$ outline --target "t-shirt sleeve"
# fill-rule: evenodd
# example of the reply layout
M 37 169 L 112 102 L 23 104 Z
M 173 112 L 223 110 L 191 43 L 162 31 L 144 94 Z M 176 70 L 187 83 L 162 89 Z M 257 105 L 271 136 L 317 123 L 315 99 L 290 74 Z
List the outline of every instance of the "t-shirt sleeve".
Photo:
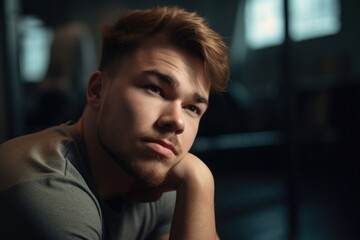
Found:
M 73 180 L 62 177 L 49 177 L 45 179 L 38 179 L 20 183 L 7 189 L 7 190 L 0 192 L 0 239 L 50 239 L 54 240 L 81 239 L 101 239 L 102 225 L 101 216 L 101 212 L 97 203 L 93 196 L 80 184 Z
M 155 229 L 151 235 L 150 239 L 153 239 L 163 235 L 169 234 L 170 233 L 173 216 L 175 207 L 176 199 L 176 191 L 172 191 L 164 194 L 158 203 L 158 210 L 159 212 L 158 223 Z

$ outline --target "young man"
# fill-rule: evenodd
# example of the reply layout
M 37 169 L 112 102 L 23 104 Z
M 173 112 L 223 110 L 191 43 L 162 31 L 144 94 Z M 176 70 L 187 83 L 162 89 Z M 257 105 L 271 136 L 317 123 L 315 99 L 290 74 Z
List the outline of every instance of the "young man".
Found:
M 226 87 L 229 71 L 226 46 L 220 36 L 208 27 L 202 17 L 177 8 L 160 7 L 148 10 L 132 11 L 123 16 L 112 26 L 105 28 L 103 34 L 103 51 L 99 70 L 90 77 L 87 92 L 87 103 L 82 116 L 77 123 L 68 123 L 33 134 L 10 140 L 0 146 L 0 239 L 205 239 L 209 240 L 217 238 L 214 211 L 214 181 L 211 172 L 201 160 L 188 152 L 197 133 L 200 120 L 208 106 L 210 91 L 222 91 Z

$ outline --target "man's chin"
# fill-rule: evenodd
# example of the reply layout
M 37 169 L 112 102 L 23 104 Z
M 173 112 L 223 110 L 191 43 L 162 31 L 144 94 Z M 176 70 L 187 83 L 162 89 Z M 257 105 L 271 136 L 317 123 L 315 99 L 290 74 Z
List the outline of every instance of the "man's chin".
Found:
M 130 166 L 129 171 L 134 178 L 135 180 L 135 187 L 140 188 L 152 188 L 162 186 L 167 176 L 169 169 L 160 161 L 152 160 L 154 161 L 148 161 L 147 163 L 138 161 L 133 161 L 133 165 Z

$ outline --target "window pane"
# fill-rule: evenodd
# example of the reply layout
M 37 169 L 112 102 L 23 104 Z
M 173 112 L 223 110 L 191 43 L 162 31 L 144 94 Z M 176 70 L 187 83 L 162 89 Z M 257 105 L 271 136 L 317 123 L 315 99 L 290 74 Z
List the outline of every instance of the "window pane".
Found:
M 329 35 L 339 32 L 341 23 L 340 22 L 340 8 L 338 0 L 289 0 L 289 32 L 291 40 L 297 41 Z
M 272 46 L 278 45 L 282 43 L 284 39 L 284 25 L 283 4 L 283 0 L 247 0 L 245 8 L 245 32 L 247 45 L 251 48 L 256 49 Z
M 51 31 L 45 27 L 42 21 L 34 17 L 30 16 L 26 16 L 21 19 L 20 26 L 21 41 L 20 70 L 21 76 L 25 81 L 32 82 L 36 82 L 41 81 L 45 74 L 48 66 L 50 51 L 50 46 L 52 38 Z

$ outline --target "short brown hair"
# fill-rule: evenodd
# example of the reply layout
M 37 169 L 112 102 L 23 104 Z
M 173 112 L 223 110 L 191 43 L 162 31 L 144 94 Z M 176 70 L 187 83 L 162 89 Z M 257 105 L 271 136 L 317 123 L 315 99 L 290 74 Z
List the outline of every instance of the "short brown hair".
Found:
M 204 62 L 204 67 L 207 75 L 211 80 L 211 87 L 212 91 L 225 91 L 229 76 L 229 64 L 227 47 L 221 36 L 210 28 L 206 20 L 194 12 L 188 12 L 183 9 L 176 7 L 156 7 L 145 10 L 131 10 L 124 14 L 111 26 L 105 26 L 103 30 L 102 47 L 102 54 L 100 64 L 100 70 L 104 70 L 117 60 L 132 52 L 146 39 L 158 33 L 164 33 L 172 43 L 199 58 Z

